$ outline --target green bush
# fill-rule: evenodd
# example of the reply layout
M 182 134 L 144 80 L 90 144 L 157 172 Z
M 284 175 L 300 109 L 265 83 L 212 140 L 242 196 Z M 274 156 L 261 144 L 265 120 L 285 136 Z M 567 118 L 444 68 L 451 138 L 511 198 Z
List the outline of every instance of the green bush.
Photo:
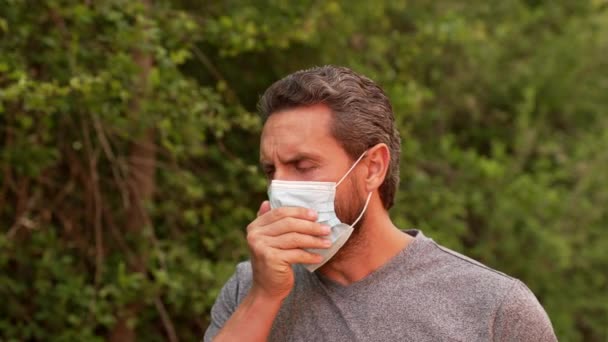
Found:
M 265 198 L 266 182 L 257 166 L 260 122 L 255 113 L 256 100 L 269 84 L 290 72 L 315 65 L 343 64 L 378 81 L 392 100 L 403 142 L 401 190 L 390 215 L 401 228 L 418 227 L 437 241 L 518 278 L 530 286 L 548 312 L 561 341 L 603 341 L 608 339 L 608 237 L 603 233 L 608 223 L 608 115 L 608 59 L 608 7 L 600 1 L 373 1 L 219 1 L 202 6 L 199 1 L 94 1 L 54 0 L 35 5 L 27 0 L 3 0 L 0 4 L 0 299 L 0 341 L 145 340 L 199 340 L 207 326 L 209 309 L 236 262 L 248 256 L 243 230 Z

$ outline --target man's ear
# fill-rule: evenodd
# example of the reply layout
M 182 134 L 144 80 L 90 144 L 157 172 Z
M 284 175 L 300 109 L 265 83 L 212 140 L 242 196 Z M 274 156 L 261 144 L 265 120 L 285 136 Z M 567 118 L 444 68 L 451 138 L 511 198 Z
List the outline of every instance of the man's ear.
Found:
M 368 150 L 367 153 L 366 163 L 368 171 L 365 177 L 366 185 L 366 191 L 369 192 L 377 190 L 381 185 L 383 183 L 387 173 L 390 161 L 390 154 L 388 146 L 383 143 L 379 143 Z

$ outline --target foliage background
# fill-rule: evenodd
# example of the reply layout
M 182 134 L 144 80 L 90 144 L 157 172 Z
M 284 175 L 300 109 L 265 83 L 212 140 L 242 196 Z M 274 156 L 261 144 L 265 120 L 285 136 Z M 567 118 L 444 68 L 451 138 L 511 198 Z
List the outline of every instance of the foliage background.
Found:
M 208 1 L 178 0 L 152 1 L 0 0 L 0 321 L 0 341 L 127 341 L 194 340 L 202 338 L 215 297 L 237 262 L 248 257 L 243 230 L 264 198 L 266 183 L 257 167 L 259 122 L 254 108 L 265 87 L 290 72 L 315 65 L 334 64 L 349 66 L 382 84 L 393 103 L 403 142 L 401 190 L 391 215 L 399 227 L 418 227 L 439 242 L 526 282 L 548 311 L 560 341 L 608 341 L 608 128 L 608 2 L 599 0 L 529 0 L 471 1 L 425 0 L 329 1 L 238 0 Z

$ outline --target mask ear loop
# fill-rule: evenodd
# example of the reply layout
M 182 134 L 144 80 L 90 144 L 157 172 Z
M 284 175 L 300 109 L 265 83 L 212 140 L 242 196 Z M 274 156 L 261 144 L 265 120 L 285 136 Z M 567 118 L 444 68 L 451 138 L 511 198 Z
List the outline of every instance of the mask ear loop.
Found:
M 342 182 L 365 156 L 366 156 L 367 152 L 367 149 L 366 151 L 362 153 L 360 157 L 355 161 L 351 167 L 344 175 L 336 184 L 334 188 L 337 188 Z M 363 216 L 367 208 L 371 198 L 372 192 L 369 192 L 369 193 L 365 202 L 364 207 L 361 212 L 357 218 L 351 225 L 351 227 L 354 227 L 360 220 Z
M 371 198 L 372 192 L 369 192 L 364 207 L 361 212 L 357 218 L 351 225 L 351 227 L 354 227 L 360 220 L 363 216 L 367 208 Z
M 362 158 L 367 154 L 367 149 L 366 151 L 362 153 L 360 157 L 355 161 L 351 167 L 336 184 L 335 187 L 336 189 L 342 182 L 350 173 L 357 165 Z

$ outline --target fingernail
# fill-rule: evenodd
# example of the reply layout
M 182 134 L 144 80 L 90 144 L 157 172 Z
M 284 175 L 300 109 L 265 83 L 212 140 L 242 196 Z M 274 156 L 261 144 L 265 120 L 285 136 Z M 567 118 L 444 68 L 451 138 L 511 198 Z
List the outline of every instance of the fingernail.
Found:
M 330 233 L 331 229 L 332 228 L 326 225 L 322 225 L 322 232 L 326 234 Z
M 327 239 L 324 239 L 323 244 L 323 246 L 330 247 L 332 244 L 331 240 Z
M 310 209 L 308 211 L 308 216 L 311 218 L 315 218 L 317 217 L 317 213 L 314 210 Z

